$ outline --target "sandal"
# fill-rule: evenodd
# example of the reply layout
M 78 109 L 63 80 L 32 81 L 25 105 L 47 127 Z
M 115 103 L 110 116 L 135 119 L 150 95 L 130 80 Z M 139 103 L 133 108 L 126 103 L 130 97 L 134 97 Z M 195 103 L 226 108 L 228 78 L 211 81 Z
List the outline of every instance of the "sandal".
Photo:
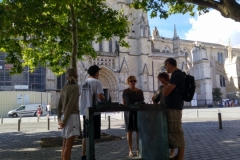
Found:
M 129 153 L 129 157 L 133 157 L 134 156 L 131 150 Z
M 139 157 L 139 151 L 137 149 L 136 156 Z

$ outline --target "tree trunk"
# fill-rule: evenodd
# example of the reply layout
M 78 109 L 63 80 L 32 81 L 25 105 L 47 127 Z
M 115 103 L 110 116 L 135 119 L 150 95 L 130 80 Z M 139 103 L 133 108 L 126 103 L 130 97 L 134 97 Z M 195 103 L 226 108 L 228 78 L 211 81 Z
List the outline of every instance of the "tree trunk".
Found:
M 77 71 L 77 57 L 78 47 L 77 32 L 77 26 L 75 14 L 74 8 L 73 4 L 70 4 L 71 19 L 72 25 L 72 32 L 71 30 L 72 36 L 72 51 L 70 63 L 70 67 L 76 69 Z M 80 117 L 79 116 L 80 127 L 79 125 L 80 129 L 80 136 L 77 138 L 82 139 L 83 135 L 82 137 L 81 121 Z
M 77 26 L 75 14 L 74 8 L 73 4 L 70 4 L 71 13 L 72 25 L 72 51 L 70 64 L 71 68 L 77 69 L 77 55 L 78 49 L 77 34 Z

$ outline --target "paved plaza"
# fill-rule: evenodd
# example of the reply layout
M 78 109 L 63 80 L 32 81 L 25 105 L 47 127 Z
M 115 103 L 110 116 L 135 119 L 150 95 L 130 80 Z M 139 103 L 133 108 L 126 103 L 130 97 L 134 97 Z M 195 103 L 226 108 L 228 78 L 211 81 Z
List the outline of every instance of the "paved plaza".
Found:
M 185 109 L 183 113 L 183 126 L 185 134 L 186 143 L 185 160 L 240 160 L 240 107 L 235 107 L 233 108 L 220 108 L 220 110 L 216 108 L 199 110 L 193 109 Z M 61 147 L 49 148 L 41 148 L 40 142 L 41 138 L 57 137 L 61 135 L 58 129 L 57 121 L 54 121 L 54 117 L 50 116 L 50 131 L 47 130 L 47 121 L 46 117 L 42 117 L 38 123 L 36 117 L 25 117 L 21 119 L 21 132 L 17 131 L 18 127 L 17 124 L 18 118 L 3 118 L 3 124 L 0 124 L 0 160 L 60 160 Z M 111 116 L 111 129 L 108 129 L 108 121 L 105 119 L 105 114 L 102 114 L 102 131 L 113 135 L 122 137 L 122 140 L 117 140 L 108 142 L 96 143 L 96 160 L 112 160 L 141 159 L 139 158 L 128 158 L 128 150 L 125 130 L 124 129 L 124 122 L 122 118 L 122 113 L 108 113 L 106 116 Z M 72 160 L 80 160 L 81 154 L 81 145 L 74 145 L 72 153 Z M 217 113 L 220 111 L 222 113 L 223 129 L 219 129 Z M 137 149 L 134 144 L 134 149 Z

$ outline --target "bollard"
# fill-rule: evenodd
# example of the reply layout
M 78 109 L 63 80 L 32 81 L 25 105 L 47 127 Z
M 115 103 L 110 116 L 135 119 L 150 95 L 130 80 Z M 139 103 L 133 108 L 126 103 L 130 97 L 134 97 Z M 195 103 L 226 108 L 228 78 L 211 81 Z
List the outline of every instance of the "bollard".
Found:
M 110 129 L 110 116 L 108 116 L 108 129 Z
M 121 115 L 122 115 L 122 119 L 124 119 L 123 115 L 124 113 L 122 110 Z
M 54 121 L 56 121 L 56 117 L 54 113 Z
M 3 117 L 1 117 L 1 124 L 3 124 Z
M 20 124 L 21 122 L 21 115 L 20 117 Z
M 48 125 L 48 131 L 50 128 L 50 119 L 49 118 L 47 119 Z
M 39 122 L 39 115 L 37 118 L 37 122 Z
M 221 113 L 218 113 L 219 126 L 219 129 L 222 129 L 222 122 Z
M 106 111 L 105 113 L 105 120 L 106 118 Z
M 198 110 L 196 110 L 196 114 L 197 118 L 199 118 L 199 114 Z
M 20 117 L 18 120 L 18 131 L 20 131 Z

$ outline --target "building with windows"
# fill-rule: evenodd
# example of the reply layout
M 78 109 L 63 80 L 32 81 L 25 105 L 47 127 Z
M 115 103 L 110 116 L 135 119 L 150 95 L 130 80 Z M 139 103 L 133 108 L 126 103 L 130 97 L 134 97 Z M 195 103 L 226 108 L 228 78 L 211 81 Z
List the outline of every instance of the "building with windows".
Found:
M 6 63 L 5 59 L 6 55 L 5 53 L 1 53 L 0 56 L 0 91 L 33 91 L 44 92 L 45 90 L 45 85 L 46 83 L 45 78 L 46 80 L 45 73 L 46 69 L 44 67 L 40 67 L 38 68 L 33 72 L 29 72 L 29 68 L 27 67 L 24 68 L 22 73 L 21 74 L 17 74 L 11 75 L 10 73 L 10 69 L 12 66 L 12 64 L 6 64 Z
M 124 8 L 124 14 L 129 16 L 129 21 L 131 21 L 130 31 L 125 40 L 129 43 L 130 48 L 118 47 L 118 38 L 114 37 L 110 40 L 104 40 L 100 43 L 91 42 L 94 49 L 99 53 L 96 59 L 86 56 L 83 61 L 78 61 L 79 84 L 88 77 L 87 70 L 91 65 L 97 64 L 101 69 L 99 78 L 103 85 L 104 90 L 106 94 L 110 95 L 113 101 L 122 102 L 122 91 L 128 87 L 126 80 L 128 76 L 133 75 L 138 79 L 137 87 L 143 90 L 146 103 L 150 102 L 153 95 L 160 85 L 157 79 L 158 73 L 164 71 L 164 61 L 170 57 L 177 59 L 178 68 L 194 76 L 196 80 L 196 92 L 194 98 L 194 103 L 190 103 L 185 105 L 207 105 L 213 103 L 212 96 L 212 88 L 220 88 L 223 94 L 223 98 L 239 99 L 240 77 L 240 63 L 239 59 L 240 53 L 240 47 L 236 46 L 231 46 L 231 43 L 224 45 L 212 43 L 198 42 L 181 39 L 177 34 L 177 28 L 173 26 L 173 37 L 162 37 L 156 27 L 150 34 L 150 29 L 147 14 L 141 10 L 136 10 L 129 7 L 129 2 L 124 0 L 107 0 L 107 4 L 114 9 L 119 10 Z M 40 69 L 31 79 L 31 74 L 24 72 L 21 76 L 24 81 L 23 84 L 32 85 L 34 90 L 38 85 L 40 90 L 44 86 L 45 91 L 51 93 L 51 99 L 53 107 L 57 105 L 61 89 L 66 80 L 65 74 L 57 77 L 48 69 Z M 7 69 L 0 68 L 0 75 L 7 75 L 4 80 L 2 76 L 0 78 L 0 86 L 12 85 L 16 78 L 9 79 Z M 45 78 L 44 82 L 40 77 Z M 42 80 L 36 79 L 37 76 Z M 4 65 L 2 61 L 0 66 Z
M 114 37 L 110 40 L 105 40 L 100 43 L 92 42 L 92 45 L 99 55 L 96 59 L 86 56 L 84 61 L 78 61 L 79 84 L 88 77 L 87 70 L 90 66 L 95 64 L 99 66 L 101 69 L 99 78 L 103 85 L 104 91 L 110 95 L 112 100 L 115 101 L 122 102 L 122 91 L 129 86 L 126 82 L 127 76 L 134 75 L 138 79 L 137 87 L 143 90 L 146 103 L 147 102 L 151 102 L 151 98 L 160 85 L 157 79 L 158 72 L 164 72 L 164 61 L 169 57 L 175 58 L 178 64 L 178 68 L 194 76 L 196 80 L 196 85 L 197 85 L 193 103 L 186 103 L 186 105 L 207 105 L 213 103 L 212 94 L 212 88 L 220 88 L 224 98 L 230 98 L 239 99 L 238 95 L 240 86 L 240 63 L 239 61 L 240 51 L 239 47 L 235 47 L 230 44 L 226 45 L 217 44 L 213 43 L 197 42 L 181 39 L 177 34 L 176 26 L 173 26 L 173 37 L 162 37 L 157 28 L 154 29 L 151 35 L 147 14 L 140 10 L 129 8 L 129 4 L 127 1 L 117 0 L 118 1 L 108 0 L 107 3 L 113 8 L 117 10 L 124 9 L 125 15 L 129 15 L 129 20 L 133 23 L 130 27 L 130 31 L 125 40 L 130 44 L 130 48 L 118 47 L 117 43 L 118 39 Z M 48 87 L 53 82 L 57 83 L 52 86 L 61 86 L 64 78 L 56 78 L 51 72 L 47 70 L 47 75 L 46 88 L 50 91 Z M 52 90 L 52 100 L 57 102 L 59 95 L 59 93 Z

